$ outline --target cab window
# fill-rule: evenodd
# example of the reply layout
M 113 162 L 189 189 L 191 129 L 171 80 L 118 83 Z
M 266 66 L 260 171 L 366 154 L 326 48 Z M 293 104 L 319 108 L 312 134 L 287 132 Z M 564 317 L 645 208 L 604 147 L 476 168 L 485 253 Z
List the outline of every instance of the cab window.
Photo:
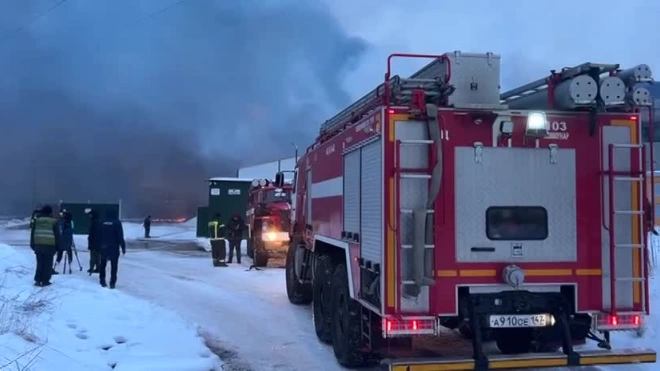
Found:
M 272 202 L 290 202 L 290 195 L 288 191 L 286 190 L 278 189 L 274 189 L 276 190 L 270 190 L 265 193 L 264 203 L 265 202 L 267 203 Z
M 548 236 L 548 218 L 547 211 L 544 207 L 536 206 L 497 206 L 486 209 L 486 231 L 487 237 L 491 240 L 511 240 L 515 241 L 528 240 L 545 240 Z

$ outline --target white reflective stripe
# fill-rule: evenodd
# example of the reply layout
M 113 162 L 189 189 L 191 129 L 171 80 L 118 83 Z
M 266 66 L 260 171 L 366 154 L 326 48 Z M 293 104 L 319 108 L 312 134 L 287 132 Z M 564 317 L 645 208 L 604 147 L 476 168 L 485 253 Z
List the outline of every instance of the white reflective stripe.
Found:
M 311 190 L 311 195 L 312 199 L 339 196 L 343 196 L 343 175 L 335 178 L 330 179 L 320 182 L 316 183 L 312 183 Z

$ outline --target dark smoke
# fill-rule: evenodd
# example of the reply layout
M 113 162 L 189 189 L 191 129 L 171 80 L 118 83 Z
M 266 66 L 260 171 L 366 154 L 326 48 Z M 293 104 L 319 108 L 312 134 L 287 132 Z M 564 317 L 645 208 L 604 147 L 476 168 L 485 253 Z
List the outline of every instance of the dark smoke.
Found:
M 207 199 L 206 179 L 210 176 L 232 175 L 238 166 L 292 155 L 292 141 L 302 148 L 313 140 L 321 122 L 349 100 L 342 86 L 343 75 L 354 67 L 367 45 L 346 35 L 322 6 L 312 1 L 212 0 L 163 1 L 113 0 L 69 0 L 48 11 L 61 0 L 0 0 L 0 213 L 26 214 L 34 203 L 64 200 L 76 202 L 112 202 L 121 198 L 129 215 L 190 213 Z

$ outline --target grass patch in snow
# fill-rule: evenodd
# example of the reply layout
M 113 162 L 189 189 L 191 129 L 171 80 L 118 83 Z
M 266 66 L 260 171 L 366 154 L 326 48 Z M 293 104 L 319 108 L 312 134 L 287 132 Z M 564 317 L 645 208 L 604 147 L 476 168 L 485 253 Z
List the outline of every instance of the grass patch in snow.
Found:
M 11 290 L 12 277 L 26 279 L 30 273 L 27 267 L 20 265 L 6 268 L 0 274 L 0 341 L 6 338 L 7 342 L 0 342 L 0 349 L 4 348 L 2 343 L 13 344 L 9 357 L 3 355 L 8 352 L 3 351 L 0 357 L 0 369 L 29 370 L 40 355 L 45 342 L 38 333 L 39 316 L 53 309 L 52 298 L 44 291 L 21 291 Z M 16 344 L 23 343 L 21 349 L 16 349 Z

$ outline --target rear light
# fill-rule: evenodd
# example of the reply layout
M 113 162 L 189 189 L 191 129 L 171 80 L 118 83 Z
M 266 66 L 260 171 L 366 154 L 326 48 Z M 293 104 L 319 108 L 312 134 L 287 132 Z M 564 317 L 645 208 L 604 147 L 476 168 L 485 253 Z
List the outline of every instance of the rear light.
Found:
M 389 318 L 385 318 L 383 324 L 383 337 L 392 337 L 410 335 L 436 334 L 436 320 L 433 318 L 405 318 L 399 319 Z
M 594 323 L 597 331 L 615 331 L 636 330 L 642 328 L 642 319 L 641 315 L 635 314 L 621 314 L 615 315 L 601 314 L 596 316 Z

